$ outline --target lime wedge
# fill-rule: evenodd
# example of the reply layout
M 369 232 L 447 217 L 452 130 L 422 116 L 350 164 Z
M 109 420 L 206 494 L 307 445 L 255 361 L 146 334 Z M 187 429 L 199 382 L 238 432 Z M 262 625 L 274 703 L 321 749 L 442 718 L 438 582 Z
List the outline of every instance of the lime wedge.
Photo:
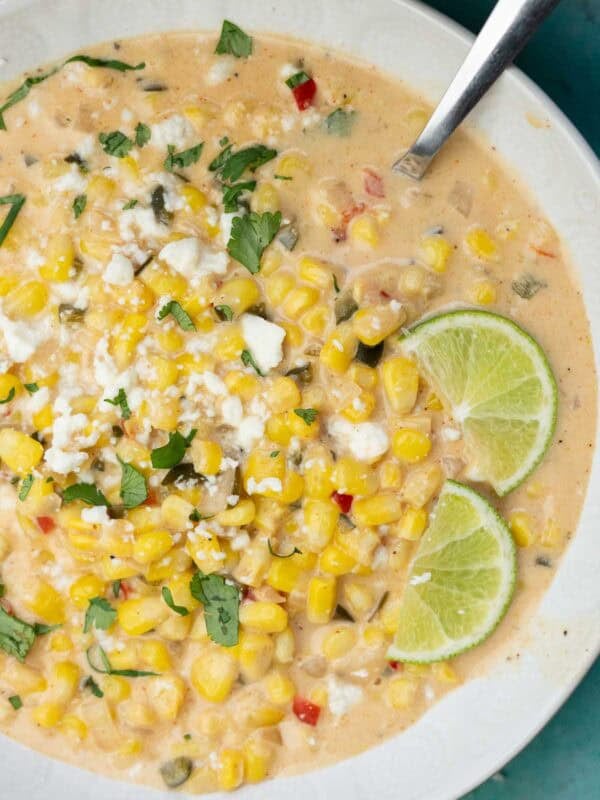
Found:
M 462 429 L 468 463 L 465 475 L 469 480 L 489 482 L 499 496 L 503 496 L 518 486 L 532 471 L 543 457 L 551 441 L 555 427 L 557 407 L 557 390 L 555 380 L 545 355 L 537 343 L 515 323 L 504 317 L 484 311 L 457 311 L 443 314 L 424 321 L 411 330 L 403 343 L 404 352 L 415 357 L 423 374 Z
M 507 610 L 514 588 L 516 573 L 516 556 L 514 542 L 506 525 L 493 508 L 477 493 L 465 485 L 452 481 L 446 481 L 410 568 L 407 585 L 402 600 L 395 639 L 387 654 L 388 659 L 408 662 L 425 663 L 448 659 L 478 644 L 491 634 Z

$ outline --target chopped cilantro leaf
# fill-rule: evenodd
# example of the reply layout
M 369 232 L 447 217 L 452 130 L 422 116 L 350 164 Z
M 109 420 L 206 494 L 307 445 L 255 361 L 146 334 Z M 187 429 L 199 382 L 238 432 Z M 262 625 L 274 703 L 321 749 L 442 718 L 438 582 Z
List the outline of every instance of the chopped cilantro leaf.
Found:
M 253 212 L 242 217 L 234 217 L 230 236 L 227 246 L 227 250 L 232 257 L 247 268 L 254 275 L 260 271 L 260 259 L 265 249 L 272 241 L 280 228 L 281 220 L 281 213 L 266 212 L 261 215 Z
M 253 46 L 253 42 L 252 37 L 248 36 L 243 30 L 233 23 L 228 20 L 224 20 L 222 26 L 220 37 L 215 50 L 215 54 L 230 54 L 237 58 L 246 58 L 252 54 Z

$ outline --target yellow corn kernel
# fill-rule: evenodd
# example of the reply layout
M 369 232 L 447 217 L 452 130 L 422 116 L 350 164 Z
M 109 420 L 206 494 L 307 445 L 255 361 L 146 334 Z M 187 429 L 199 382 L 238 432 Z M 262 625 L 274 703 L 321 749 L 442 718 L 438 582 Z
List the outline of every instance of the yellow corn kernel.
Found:
M 328 702 L 328 692 L 324 685 L 315 685 L 311 690 L 309 694 L 309 699 L 314 703 L 318 705 L 323 708 L 327 706 Z
M 247 723 L 250 727 L 257 728 L 271 727 L 280 723 L 286 714 L 282 709 L 268 705 L 261 705 L 250 710 L 247 716 Z
M 239 663 L 242 679 L 247 682 L 259 680 L 266 674 L 271 665 L 274 653 L 274 639 L 266 633 L 262 632 L 242 629 L 240 633 L 239 644 L 236 649 L 236 653 Z
M 43 446 L 38 442 L 24 433 L 12 428 L 2 428 L 0 432 L 0 459 L 14 472 L 21 476 L 29 474 L 41 461 L 43 454 Z
M 224 555 L 218 537 L 213 533 L 207 530 L 206 535 L 196 535 L 193 539 L 189 537 L 185 548 L 197 566 L 205 573 L 212 573 L 221 569 L 223 565 Z
M 246 343 L 239 328 L 235 325 L 230 325 L 219 331 L 219 337 L 216 344 L 214 352 L 215 356 L 219 359 L 228 360 L 234 360 L 239 359 L 242 351 L 246 347 Z
M 265 689 L 268 699 L 274 703 L 284 705 L 291 702 L 296 693 L 296 688 L 292 680 L 285 674 L 279 670 L 275 670 L 268 675 L 265 680 Z
M 131 685 L 124 677 L 112 675 L 108 675 L 103 679 L 102 688 L 106 701 L 110 704 L 116 705 L 121 702 L 127 699 L 131 696 Z
M 155 334 L 155 338 L 160 348 L 167 353 L 173 353 L 178 352 L 184 347 L 184 340 L 181 334 L 173 328 L 174 329 L 162 330 Z
M 172 530 L 177 531 L 185 528 L 189 520 L 190 514 L 194 511 L 194 506 L 190 502 L 176 494 L 171 494 L 162 502 L 160 510 L 160 518 L 165 526 Z M 147 525 L 144 521 L 141 526 L 133 522 L 138 533 L 144 530 L 151 530 L 157 522 L 154 517 L 149 519 Z
M 216 475 L 221 469 L 221 463 L 223 459 L 223 452 L 221 447 L 217 442 L 196 438 L 193 439 L 191 446 L 190 451 L 194 468 L 198 473 L 205 475 Z
M 266 395 L 266 400 L 272 412 L 277 413 L 300 407 L 301 399 L 300 392 L 296 383 L 291 377 L 278 376 L 274 378 L 267 390 Z
M 15 659 L 11 659 L 3 665 L 2 674 L 3 682 L 10 686 L 12 690 L 21 695 L 26 695 L 45 691 L 47 687 L 47 682 L 43 675 L 35 669 L 20 663 Z
M 55 727 L 60 721 L 63 714 L 63 707 L 60 703 L 50 701 L 39 704 L 31 713 L 32 718 L 36 724 L 43 728 L 49 729 Z
M 234 506 L 221 512 L 216 515 L 216 521 L 221 525 L 225 527 L 239 527 L 248 525 L 254 520 L 256 513 L 256 507 L 254 501 L 249 498 L 244 498 Z
M 441 401 L 435 393 L 431 393 L 427 398 L 425 405 L 425 409 L 428 411 L 439 411 L 443 410 L 443 405 Z
M 407 710 L 414 702 L 417 695 L 417 683 L 411 678 L 400 676 L 391 678 L 386 689 L 386 697 L 387 701 L 391 707 L 397 710 Z
M 444 661 L 432 664 L 432 672 L 435 679 L 440 682 L 443 683 L 453 684 L 458 682 L 459 678 L 456 672 L 452 666 Z
M 415 508 L 421 508 L 430 500 L 440 487 L 444 478 L 443 472 L 439 464 L 433 463 L 412 470 L 408 473 L 401 490 L 401 496 L 404 501 Z
M 69 594 L 72 601 L 77 608 L 86 609 L 90 600 L 95 597 L 101 596 L 104 591 L 104 583 L 97 575 L 91 574 L 81 576 L 69 587 Z
M 163 675 L 152 678 L 148 681 L 147 692 L 148 699 L 154 711 L 160 720 L 167 722 L 173 722 L 177 719 L 183 703 L 185 692 L 185 685 L 182 678 L 178 675 L 174 674 Z
M 190 184 L 187 184 L 182 187 L 180 191 L 188 208 L 194 213 L 198 212 L 207 205 L 208 200 L 205 194 L 196 187 Z
M 234 577 L 241 582 L 254 587 L 259 586 L 263 580 L 268 570 L 270 561 L 270 556 L 267 548 L 263 542 L 259 541 L 253 541 L 248 547 L 244 549 L 239 562 L 233 572 Z M 272 532 L 265 528 L 265 521 L 261 519 L 260 504 L 257 502 L 257 514 L 255 518 L 254 523 L 258 528 L 270 532 Z
M 270 183 L 266 182 L 260 184 L 252 195 L 251 200 L 251 209 L 257 213 L 262 213 L 267 212 L 274 213 L 279 210 L 279 199 L 277 189 Z
M 448 259 L 452 251 L 452 247 L 447 240 L 440 236 L 430 236 L 424 238 L 421 242 L 419 249 L 419 253 L 421 260 L 436 272 L 441 273 L 446 271 Z
M 120 705 L 119 711 L 119 716 L 122 721 L 127 727 L 145 730 L 150 730 L 155 727 L 157 721 L 156 716 L 152 708 L 144 702 L 140 702 L 129 700 Z
M 72 241 L 69 236 L 62 234 L 56 234 L 51 236 L 45 249 L 46 258 L 45 263 L 39 268 L 40 276 L 46 280 L 61 282 L 67 281 L 71 278 L 75 260 L 75 252 Z
M 352 422 L 356 423 L 365 421 L 371 416 L 376 404 L 376 400 L 375 395 L 371 392 L 362 390 L 352 401 L 352 402 L 342 409 L 342 414 Z
M 163 391 L 176 384 L 179 376 L 179 371 L 176 363 L 172 360 L 168 360 L 159 356 L 149 356 L 148 361 L 152 377 L 146 382 L 150 389 L 156 389 Z
M 283 176 L 293 178 L 298 178 L 307 175 L 311 173 L 310 161 L 304 156 L 298 153 L 292 152 L 281 157 L 277 165 L 276 173 Z
M 79 717 L 72 714 L 68 714 L 63 717 L 60 722 L 59 725 L 60 730 L 65 732 L 82 741 L 88 736 L 88 728 L 84 721 Z
M 477 281 L 471 288 L 469 293 L 472 302 L 481 305 L 490 305 L 496 302 L 497 298 L 497 290 L 495 284 L 490 281 Z
M 244 777 L 244 755 L 240 750 L 229 748 L 221 751 L 219 755 L 217 771 L 218 788 L 224 791 L 232 791 L 242 784 Z
M 220 703 L 225 701 L 231 692 L 234 683 L 238 676 L 239 667 L 235 659 L 222 648 L 211 646 L 199 657 L 194 660 L 191 670 L 191 681 L 193 686 L 199 694 L 207 700 L 214 703 Z
M 302 574 L 313 567 L 316 562 L 315 556 L 310 553 L 295 553 L 291 556 L 286 558 L 273 558 L 265 581 L 276 590 L 288 593 L 292 591 L 298 583 Z
M 73 643 L 69 636 L 61 632 L 57 632 L 52 636 L 50 644 L 51 649 L 55 652 L 66 652 L 70 651 L 73 647 Z
M 377 247 L 379 240 L 379 227 L 376 218 L 370 214 L 361 214 L 353 219 L 349 226 L 348 234 L 351 241 L 373 248 Z
M 10 373 L 0 374 L 0 399 L 6 403 L 8 400 L 17 397 L 22 391 L 22 387 L 21 383 L 17 377 Z
M 418 371 L 414 362 L 408 359 L 398 356 L 386 360 L 382 366 L 382 379 L 388 401 L 392 409 L 399 414 L 409 414 L 416 402 L 419 383 Z
M 402 515 L 402 504 L 398 495 L 390 492 L 377 494 L 369 498 L 355 500 L 352 507 L 352 515 L 356 522 L 360 526 L 374 526 L 387 524 L 399 520 Z
M 40 411 L 36 412 L 32 415 L 32 420 L 35 428 L 39 431 L 51 426 L 54 418 L 52 407 L 51 405 L 45 405 Z
M 319 298 L 319 291 L 313 287 L 305 286 L 299 286 L 288 292 L 281 302 L 281 309 L 285 315 L 293 319 L 298 319 L 302 313 L 316 304 Z
M 554 519 L 550 519 L 543 528 L 540 535 L 540 544 L 545 547 L 554 548 L 559 546 L 563 539 L 563 532 Z
M 397 532 L 400 537 L 407 540 L 412 541 L 418 540 L 422 535 L 427 527 L 428 517 L 427 511 L 423 508 L 409 508 L 402 516 L 397 527 Z
M 102 175 L 95 175 L 89 180 L 86 192 L 89 204 L 105 205 L 116 190 L 116 184 L 113 180 Z
M 259 740 L 250 739 L 245 743 L 243 748 L 244 760 L 244 774 L 245 780 L 249 783 L 256 783 L 266 779 L 272 756 L 271 748 L 267 742 Z
M 393 459 L 389 459 L 380 464 L 379 471 L 380 487 L 383 489 L 398 489 L 402 483 L 403 475 L 402 469 L 398 463 Z
M 295 641 L 293 632 L 289 627 L 285 630 L 275 636 L 274 660 L 280 664 L 289 664 L 293 661 L 295 648 Z
M 133 550 L 133 557 L 138 563 L 145 564 L 158 560 L 169 552 L 173 545 L 173 540 L 172 536 L 168 531 L 160 530 L 154 530 L 141 533 L 137 537 L 134 543 Z
M 314 498 L 326 499 L 330 497 L 334 489 L 332 478 L 333 460 L 329 451 L 322 446 L 317 445 L 307 453 L 305 461 L 304 479 L 305 481 L 305 492 L 307 496 Z
M 357 636 L 355 631 L 347 625 L 341 626 L 336 627 L 324 637 L 321 648 L 324 656 L 329 660 L 335 660 L 343 657 L 353 648 L 357 640 Z
M 250 401 L 258 392 L 261 388 L 261 384 L 257 376 L 246 373 L 240 370 L 232 370 L 227 373 L 224 379 L 225 384 L 229 392 L 238 396 L 244 400 Z
M 26 599 L 26 604 L 31 611 L 47 623 L 52 624 L 62 624 L 65 620 L 65 616 L 64 601 L 62 597 L 54 587 L 48 583 L 42 580 L 38 580 L 33 594 Z
M 534 525 L 533 518 L 524 512 L 515 512 L 510 515 L 508 520 L 510 529 L 515 543 L 520 547 L 528 547 L 535 541 Z
M 356 563 L 353 558 L 341 549 L 334 543 L 330 543 L 322 552 L 319 559 L 319 569 L 324 572 L 334 575 L 339 576 L 350 573 L 356 565 Z
M 166 432 L 173 431 L 177 426 L 181 412 L 180 407 L 179 398 L 167 396 L 163 394 L 158 397 L 152 397 L 148 409 L 148 418 L 152 427 Z
M 139 278 L 157 297 L 166 296 L 181 298 L 186 294 L 187 286 L 187 282 L 182 275 L 176 275 L 171 272 L 163 265 L 156 261 L 150 264 L 139 274 Z
M 369 566 L 375 549 L 380 543 L 378 534 L 371 530 L 367 529 L 352 528 L 354 529 L 336 533 L 335 544 L 357 562 L 364 566 Z
M 409 464 L 416 463 L 424 459 L 429 453 L 431 449 L 431 441 L 429 437 L 420 431 L 408 428 L 401 428 L 394 433 L 392 439 L 392 449 L 397 458 L 404 462 Z
M 117 609 L 118 620 L 121 627 L 126 633 L 132 636 L 139 636 L 155 628 L 170 615 L 169 609 L 160 596 L 145 596 L 124 601 Z
M 260 293 L 256 281 L 251 278 L 241 277 L 237 277 L 225 282 L 220 288 L 218 293 L 213 300 L 213 306 L 225 305 L 230 307 L 236 317 L 253 306 L 260 300 Z
M 4 297 L 13 288 L 18 285 L 19 281 L 16 275 L 0 275 L 0 297 Z
M 336 578 L 333 576 L 315 576 L 310 581 L 308 586 L 307 601 L 307 617 L 310 622 L 316 624 L 324 624 L 330 621 L 335 608 L 337 592 Z
M 4 299 L 3 305 L 3 309 L 6 314 L 13 319 L 30 318 L 35 316 L 44 309 L 48 301 L 48 289 L 45 284 L 39 281 L 31 281 L 20 284 L 7 293 Z
M 102 571 L 106 581 L 112 581 L 126 579 L 138 575 L 140 571 L 138 563 L 118 557 L 105 556 L 101 561 Z
M 78 665 L 70 661 L 63 661 L 53 664 L 51 678 L 51 689 L 54 699 L 64 705 L 71 701 L 77 690 L 80 678 L 81 671 Z
M 287 272 L 276 272 L 265 279 L 264 283 L 266 296 L 270 304 L 274 306 L 279 307 L 288 295 L 295 287 L 295 282 L 293 276 Z
M 137 643 L 133 642 L 124 645 L 118 650 L 112 650 L 108 652 L 108 655 L 112 666 L 116 669 L 126 669 L 135 668 L 138 664 L 138 660 Z
M 366 626 L 363 632 L 363 639 L 367 646 L 374 648 L 382 647 L 386 641 L 386 634 L 381 628 L 374 625 Z
M 493 260 L 497 255 L 497 247 L 495 242 L 485 230 L 480 228 L 475 228 L 468 232 L 465 238 L 466 245 L 472 254 L 477 258 L 486 261 Z
M 333 278 L 334 272 L 332 267 L 325 262 L 308 256 L 303 256 L 299 262 L 299 278 L 322 289 L 333 290 Z
M 378 375 L 377 370 L 364 364 L 356 362 L 350 366 L 347 373 L 348 379 L 356 384 L 364 390 L 373 390 L 377 386 L 378 380 Z
M 270 275 L 274 272 L 281 266 L 283 259 L 281 252 L 279 250 L 273 249 L 264 253 L 261 259 L 261 267 L 260 272 L 262 277 L 266 277 Z
M 357 618 L 372 610 L 375 602 L 374 594 L 371 588 L 363 583 L 353 580 L 349 580 L 345 583 L 344 590 L 344 603 L 350 612 L 354 614 Z
M 320 362 L 334 372 L 341 373 L 347 370 L 355 356 L 358 346 L 358 339 L 353 329 L 351 322 L 344 322 L 339 325 L 324 343 L 320 353 Z
M 406 313 L 402 306 L 397 307 L 391 304 L 382 304 L 357 310 L 351 321 L 353 330 L 358 339 L 367 346 L 373 346 L 381 342 L 396 330 L 405 321 Z
M 280 451 L 261 450 L 255 449 L 250 453 L 243 470 L 244 483 L 246 491 L 252 488 L 249 483 L 251 480 L 257 483 L 269 478 L 274 478 L 280 480 L 284 478 L 286 467 L 284 454 Z M 269 496 L 277 496 L 279 492 L 273 493 L 269 488 L 262 491 L 258 491 L 254 488 L 253 493 Z M 276 451 L 277 455 L 271 455 Z
M 302 439 L 312 439 L 317 437 L 320 431 L 318 414 L 309 424 L 303 415 L 296 413 L 296 409 L 286 412 L 286 423 L 291 431 L 292 435 Z M 310 408 L 304 405 L 304 399 L 303 397 L 302 408 Z
M 284 413 L 280 414 L 274 415 L 267 420 L 266 429 L 266 435 L 271 441 L 281 445 L 288 445 L 292 437 L 292 432 L 288 425 L 288 416 Z
M 304 522 L 303 531 L 307 544 L 308 549 L 312 552 L 319 552 L 331 541 L 339 520 L 339 509 L 331 500 L 309 499 L 304 503 Z
M 333 468 L 332 475 L 332 481 L 337 490 L 343 493 L 354 495 L 369 496 L 376 492 L 378 485 L 378 479 L 376 474 L 370 466 L 350 457 L 343 457 L 338 459 Z
M 287 612 L 283 607 L 273 602 L 258 601 L 244 603 L 240 606 L 239 615 L 240 623 L 246 627 L 255 630 L 265 633 L 278 633 L 284 630 L 287 626 L 288 617 Z
M 143 663 L 156 671 L 163 673 L 171 668 L 171 660 L 168 648 L 163 642 L 155 639 L 147 639 L 140 642 L 139 649 L 139 656 Z

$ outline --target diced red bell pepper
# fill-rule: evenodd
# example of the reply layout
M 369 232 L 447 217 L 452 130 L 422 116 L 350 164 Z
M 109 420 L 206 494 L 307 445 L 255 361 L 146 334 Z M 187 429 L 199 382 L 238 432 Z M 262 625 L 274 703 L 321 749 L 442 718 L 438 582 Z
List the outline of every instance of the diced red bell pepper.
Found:
M 331 496 L 331 499 L 337 504 L 340 509 L 342 513 L 347 514 L 350 510 L 354 499 L 353 495 L 341 493 L 336 491 L 334 491 Z
M 131 592 L 131 590 L 125 581 L 121 580 L 119 586 L 119 595 L 122 595 L 124 600 L 127 600 Z
M 293 701 L 292 710 L 301 722 L 312 726 L 316 726 L 321 712 L 321 707 L 300 696 L 296 696 Z
M 292 89 L 292 92 L 299 110 L 304 110 L 311 106 L 317 91 L 317 85 L 313 78 L 310 78 L 304 82 L 299 84 Z
M 39 516 L 36 520 L 40 528 L 44 534 L 49 534 L 56 526 L 56 524 L 52 518 L 47 516 Z
M 368 195 L 380 198 L 385 197 L 385 193 L 383 181 L 379 175 L 369 168 L 364 168 L 364 190 Z
M 400 670 L 403 666 L 401 662 L 393 660 L 392 660 L 388 662 L 389 667 L 393 670 L 396 671 Z

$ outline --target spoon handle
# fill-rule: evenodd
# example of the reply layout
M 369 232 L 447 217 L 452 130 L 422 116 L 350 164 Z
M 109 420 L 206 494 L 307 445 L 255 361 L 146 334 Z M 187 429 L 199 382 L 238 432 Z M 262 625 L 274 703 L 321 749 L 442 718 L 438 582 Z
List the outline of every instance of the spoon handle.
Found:
M 465 60 L 423 130 L 407 153 L 392 166 L 393 171 L 402 172 L 416 179 L 421 178 L 432 160 L 447 139 L 525 45 L 539 25 L 561 0 L 499 0 L 479 34 Z

